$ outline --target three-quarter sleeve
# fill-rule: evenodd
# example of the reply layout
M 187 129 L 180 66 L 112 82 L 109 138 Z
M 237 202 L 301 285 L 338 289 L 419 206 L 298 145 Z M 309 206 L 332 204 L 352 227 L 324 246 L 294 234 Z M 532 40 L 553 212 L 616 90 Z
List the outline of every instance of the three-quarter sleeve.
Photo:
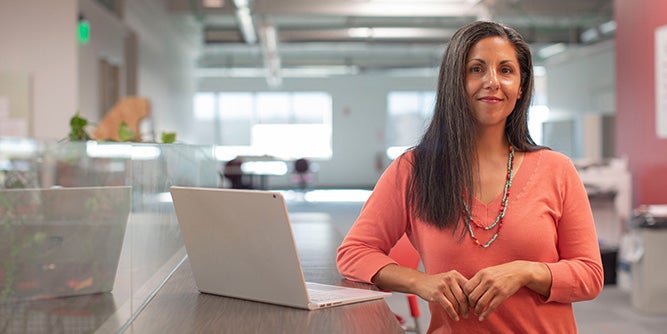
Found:
M 411 163 L 408 157 L 409 153 L 400 157 L 391 163 L 379 179 L 371 195 L 363 207 L 359 216 L 345 237 L 337 252 L 337 266 L 340 273 L 345 277 L 352 280 L 370 283 L 374 275 L 385 266 L 396 262 L 387 255 L 395 243 L 406 231 L 409 220 L 405 192 L 411 168 Z
M 580 178 L 572 163 L 568 161 L 565 167 L 561 169 L 562 173 L 559 192 L 561 196 L 562 207 L 561 216 L 557 224 L 557 246 L 560 260 L 554 263 L 546 263 L 552 274 L 552 286 L 547 302 L 560 302 L 567 303 L 593 299 L 599 294 L 603 286 L 603 270 L 601 262 L 601 256 L 593 217 L 586 191 Z

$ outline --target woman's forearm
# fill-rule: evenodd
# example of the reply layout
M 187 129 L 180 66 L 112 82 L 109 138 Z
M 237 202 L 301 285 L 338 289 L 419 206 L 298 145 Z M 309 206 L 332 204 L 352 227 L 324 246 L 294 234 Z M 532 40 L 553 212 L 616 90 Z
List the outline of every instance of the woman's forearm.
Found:
M 372 278 L 372 282 L 381 289 L 399 292 L 417 294 L 416 287 L 419 277 L 425 274 L 414 269 L 394 264 L 390 264 L 380 269 Z
M 549 298 L 552 283 L 552 279 L 551 272 L 546 264 L 539 262 L 531 262 L 525 261 L 528 275 L 528 281 L 526 287 L 535 292 L 545 297 Z

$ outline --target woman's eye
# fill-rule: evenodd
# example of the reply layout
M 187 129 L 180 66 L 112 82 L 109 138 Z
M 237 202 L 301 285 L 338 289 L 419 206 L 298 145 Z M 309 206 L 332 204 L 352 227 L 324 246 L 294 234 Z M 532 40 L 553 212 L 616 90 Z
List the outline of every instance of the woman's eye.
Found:
M 511 68 L 505 67 L 507 68 L 503 68 L 501 69 L 502 73 L 508 74 L 513 72 Z
M 482 71 L 482 70 L 481 66 L 473 66 L 470 68 L 470 72 L 473 73 L 478 73 Z

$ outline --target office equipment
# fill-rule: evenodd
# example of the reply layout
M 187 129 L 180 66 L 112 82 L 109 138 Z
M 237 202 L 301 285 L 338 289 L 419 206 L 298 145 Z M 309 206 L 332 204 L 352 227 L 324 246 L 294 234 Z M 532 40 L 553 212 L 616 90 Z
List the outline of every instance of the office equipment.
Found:
M 632 306 L 642 313 L 654 315 L 667 315 L 667 281 L 665 277 L 667 273 L 667 268 L 664 264 L 664 255 L 667 251 L 667 205 L 643 205 L 636 209 L 631 223 L 634 227 L 629 233 L 630 238 L 634 238 L 633 249 L 629 250 L 630 256 L 626 256 L 626 260 L 630 260 L 631 268 L 631 296 Z
M 0 301 L 10 301 L 49 298 L 108 292 L 113 288 L 130 209 L 131 186 L 116 186 L 112 187 L 93 187 L 30 189 L 0 189 L 0 297 Z
M 384 292 L 312 283 L 306 283 L 297 253 L 284 198 L 280 193 L 267 191 L 181 187 L 170 187 L 177 216 L 197 287 L 200 292 L 312 310 L 327 307 L 382 298 L 390 294 Z

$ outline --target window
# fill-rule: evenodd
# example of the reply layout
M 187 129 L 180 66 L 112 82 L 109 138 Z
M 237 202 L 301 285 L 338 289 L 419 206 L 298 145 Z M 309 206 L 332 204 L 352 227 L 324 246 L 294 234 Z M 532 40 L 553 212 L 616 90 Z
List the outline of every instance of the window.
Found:
M 258 123 L 263 124 L 286 124 L 290 123 L 291 109 L 291 95 L 284 93 L 256 93 Z
M 398 91 L 388 93 L 388 114 L 386 130 L 387 136 L 386 140 L 388 157 L 394 159 L 408 148 L 416 145 L 428 125 L 433 111 L 435 100 L 435 92 L 429 91 Z
M 220 135 L 219 142 L 223 144 L 232 145 L 250 145 L 250 132 L 253 121 L 254 101 L 252 93 L 226 93 L 218 95 L 218 107 L 220 118 L 219 123 Z
M 550 117 L 549 114 L 550 112 L 547 101 L 547 73 L 545 67 L 536 66 L 534 69 L 534 91 L 532 103 L 529 109 L 528 122 L 529 131 L 533 139 L 537 144 L 542 145 L 545 143 L 543 136 L 544 123 L 548 121 Z
M 328 159 L 332 156 L 331 132 L 332 100 L 329 94 L 321 92 L 225 92 L 223 93 L 198 93 L 195 97 L 194 115 L 196 119 L 219 129 L 216 140 L 219 145 L 217 157 L 221 160 L 230 160 L 239 155 L 268 155 L 290 160 L 302 157 Z
M 194 98 L 194 113 L 195 119 L 200 120 L 213 120 L 215 117 L 215 93 L 197 93 Z

